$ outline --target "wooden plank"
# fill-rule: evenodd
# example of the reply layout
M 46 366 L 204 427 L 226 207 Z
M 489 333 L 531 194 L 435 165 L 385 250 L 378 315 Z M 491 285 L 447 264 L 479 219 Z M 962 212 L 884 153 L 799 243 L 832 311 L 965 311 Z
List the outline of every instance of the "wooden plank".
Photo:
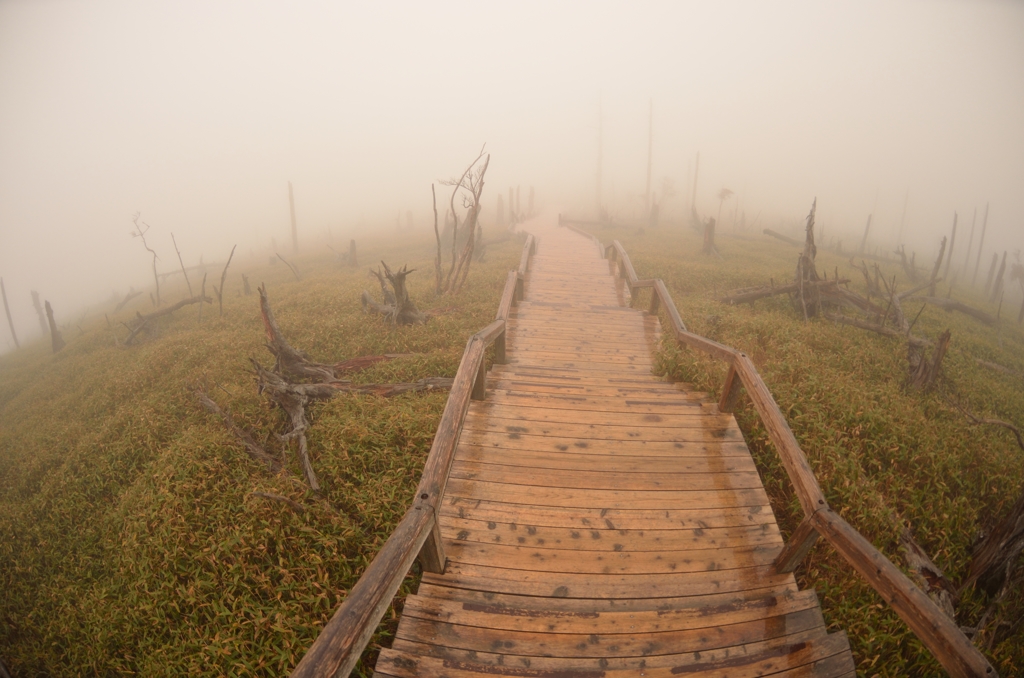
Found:
M 593 508 L 532 506 L 511 503 L 498 500 L 470 499 L 448 494 L 440 510 L 442 527 L 452 518 L 466 519 L 540 527 L 625 530 L 671 529 L 678 527 L 685 529 L 712 529 L 743 526 L 775 525 L 775 518 L 767 502 L 750 506 L 722 508 L 710 512 L 704 508 L 686 509 Z
M 539 488 L 585 489 L 627 491 L 731 491 L 743 489 L 754 489 L 762 487 L 760 477 L 756 472 L 712 473 L 611 473 L 601 470 L 578 470 L 553 473 L 548 469 L 541 469 L 466 461 L 456 459 L 451 469 L 450 479 L 460 478 L 469 481 L 509 484 Z
M 742 435 L 731 415 L 720 415 L 703 412 L 698 413 L 687 411 L 669 414 L 618 412 L 612 416 L 607 412 L 556 409 L 515 404 L 478 401 L 466 416 L 466 427 L 477 431 L 482 423 L 504 427 L 508 432 L 529 433 L 542 428 L 552 428 L 563 433 L 574 428 L 610 429 L 611 434 L 622 428 L 645 429 L 649 428 L 674 430 L 696 429 L 708 432 L 734 431 L 741 440 Z M 721 438 L 736 438 L 731 434 L 718 433 Z M 601 435 L 602 431 L 597 430 L 595 435 Z M 603 427 L 611 419 L 615 421 Z
M 608 529 L 602 522 L 589 529 L 539 526 L 526 523 L 509 523 L 441 515 L 441 533 L 448 541 L 489 543 L 498 542 L 537 548 L 550 548 L 567 550 L 624 552 L 724 548 L 738 548 L 769 545 L 773 547 L 781 546 L 783 542 L 777 526 L 771 523 L 718 528 L 677 526 L 670 529 L 647 528 L 643 529 Z
M 701 443 L 732 442 L 743 443 L 744 439 L 738 426 L 701 426 L 699 419 L 694 418 L 692 427 L 684 421 L 673 421 L 674 426 L 670 427 L 653 422 L 648 426 L 580 424 L 571 424 L 564 422 L 540 422 L 522 418 L 499 419 L 499 417 L 467 416 L 462 439 L 483 444 L 487 442 L 471 435 L 467 438 L 466 433 L 497 434 L 510 441 L 519 440 L 526 435 L 539 436 L 552 436 L 570 440 L 564 444 L 589 447 L 591 440 L 603 440 L 659 442 L 684 443 L 692 442 Z
M 577 604 L 569 608 L 549 604 L 556 599 L 501 596 L 506 602 L 484 599 L 473 601 L 434 597 L 430 595 L 409 595 L 402 613 L 426 621 L 475 626 L 489 629 L 544 633 L 599 635 L 715 628 L 719 626 L 761 620 L 819 607 L 818 599 L 813 590 L 764 594 L 763 588 L 758 595 L 722 594 L 686 598 L 649 600 L 647 608 L 630 607 L 622 609 L 611 607 L 604 601 L 567 599 Z M 428 592 L 440 589 L 427 586 Z
M 481 499 L 491 501 L 499 500 L 507 503 L 582 508 L 688 509 L 701 507 L 709 509 L 764 505 L 768 500 L 763 487 L 738 489 L 708 490 L 656 490 L 650 491 L 538 487 L 527 485 L 487 482 L 452 477 L 448 482 L 449 494 L 468 500 Z
M 520 450 L 535 451 L 552 451 L 560 453 L 591 453 L 620 457 L 665 457 L 682 459 L 697 456 L 731 457 L 736 456 L 751 458 L 748 449 L 742 438 L 723 442 L 719 439 L 711 440 L 686 440 L 686 438 L 707 436 L 707 432 L 701 429 L 669 429 L 669 436 L 660 440 L 647 440 L 637 437 L 602 438 L 547 435 L 538 430 L 535 434 L 509 432 L 503 426 L 501 430 L 489 432 L 465 429 L 460 440 L 460 446 L 464 445 L 506 451 Z M 646 437 L 654 437 L 648 431 Z M 626 431 L 641 431 L 627 428 Z M 690 432 L 697 432 L 691 437 Z
M 626 551 L 620 542 L 620 551 L 587 551 L 533 547 L 515 544 L 468 542 L 448 542 L 446 547 L 450 565 L 454 570 L 462 571 L 469 566 L 492 567 L 499 562 L 503 569 L 522 571 L 530 576 L 546 573 L 552 575 L 571 574 L 614 575 L 652 575 L 687 573 L 771 566 L 783 545 L 758 545 L 742 548 L 727 548 L 697 549 L 681 551 Z M 596 590 L 601 588 L 601 577 L 591 581 Z
M 597 635 L 522 632 L 510 630 L 495 631 L 478 627 L 427 621 L 411 617 L 399 627 L 396 637 L 406 641 L 445 645 L 466 650 L 489 651 L 496 649 L 495 640 L 507 652 L 525 656 L 590 657 L 603 658 L 700 652 L 762 641 L 782 635 L 822 628 L 819 610 L 810 609 L 761 620 L 724 625 L 709 633 L 707 629 L 684 629 L 658 632 Z M 835 647 L 829 643 L 827 657 L 835 653 Z M 425 675 L 442 675 L 442 673 L 426 670 Z M 382 652 L 381 657 L 387 663 L 386 653 Z
M 513 454 L 501 448 L 460 443 L 455 459 L 460 461 L 495 464 L 510 467 L 522 467 L 530 469 L 569 470 L 599 470 L 603 472 L 624 474 L 637 473 L 697 473 L 738 472 L 757 473 L 756 467 L 750 455 L 723 456 L 713 453 L 707 455 L 707 448 L 698 456 L 676 457 L 609 454 L 602 453 L 615 451 L 615 446 L 609 445 L 602 448 L 592 445 L 584 449 L 573 447 L 564 451 L 554 450 L 519 450 Z M 513 474 L 515 469 L 508 469 Z
M 578 658 L 568 661 L 564 658 L 536 656 L 466 650 L 396 639 L 393 648 L 396 652 L 457 662 L 471 662 L 483 673 L 541 678 L 567 677 L 584 678 L 612 675 L 621 676 L 655 675 L 647 671 L 668 671 L 670 676 L 694 676 L 698 678 L 742 676 L 832 676 L 845 675 L 843 665 L 852 666 L 848 645 L 844 649 L 842 633 L 837 640 L 816 628 L 778 636 L 766 640 L 737 646 L 677 654 L 652 654 L 636 657 Z M 832 665 L 827 665 L 831 658 L 816 661 L 810 658 L 810 672 L 791 674 L 773 672 L 776 657 L 787 654 L 795 647 L 806 647 L 806 643 L 827 643 L 829 648 L 823 654 L 835 651 L 832 657 L 846 658 Z M 754 673 L 735 673 L 741 669 Z M 798 671 L 809 665 L 805 662 Z
M 685 401 L 696 406 L 702 405 L 702 399 L 675 388 L 670 384 L 662 382 L 651 382 L 644 386 L 625 387 L 616 385 L 582 385 L 569 382 L 556 383 L 542 380 L 531 381 L 529 377 L 512 376 L 507 378 L 503 373 L 489 372 L 490 393 L 495 395 L 508 394 L 548 394 L 556 396 L 587 396 L 598 399 L 619 400 L 624 398 L 674 402 Z
M 665 414 L 671 417 L 681 414 L 706 414 L 702 409 L 702 403 L 698 400 L 687 398 L 678 393 L 672 398 L 655 399 L 622 394 L 610 397 L 576 393 L 545 393 L 495 388 L 490 388 L 487 393 L 487 402 L 494 405 L 507 405 L 538 408 L 571 410 L 581 412 L 636 413 L 648 414 L 653 413 Z

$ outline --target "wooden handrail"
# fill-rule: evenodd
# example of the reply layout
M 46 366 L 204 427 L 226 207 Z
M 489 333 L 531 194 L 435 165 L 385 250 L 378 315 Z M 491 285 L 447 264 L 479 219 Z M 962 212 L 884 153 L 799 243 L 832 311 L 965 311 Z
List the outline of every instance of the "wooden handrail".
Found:
M 525 243 L 518 271 L 511 271 L 507 277 L 496 319 L 469 338 L 425 464 L 412 506 L 291 674 L 293 678 L 348 676 L 354 667 L 385 613 L 414 560 L 418 559 L 424 571 L 443 573 L 446 561 L 438 527 L 438 514 L 470 400 L 483 398 L 486 390 L 486 348 L 494 343 L 497 362 L 505 362 L 504 348 L 507 319 L 517 299 L 521 299 L 522 281 L 536 248 L 534 236 L 529 235 Z
M 751 400 L 777 451 L 804 512 L 805 517 L 779 555 L 772 568 L 777 572 L 792 572 L 821 535 L 881 595 L 953 677 L 994 677 L 998 675 L 993 666 L 943 611 L 872 544 L 828 506 L 813 470 L 780 409 L 753 363 L 744 353 L 687 331 L 670 294 L 662 279 L 642 280 L 638 278 L 627 254 L 618 240 L 602 250 L 611 263 L 618 261 L 619 275 L 627 280 L 632 298 L 634 289 L 652 288 L 651 313 L 657 313 L 661 304 L 671 320 L 678 342 L 726 362 L 729 366 L 721 402 L 722 411 L 731 411 L 741 384 Z M 593 237 L 580 229 L 572 228 L 579 233 Z

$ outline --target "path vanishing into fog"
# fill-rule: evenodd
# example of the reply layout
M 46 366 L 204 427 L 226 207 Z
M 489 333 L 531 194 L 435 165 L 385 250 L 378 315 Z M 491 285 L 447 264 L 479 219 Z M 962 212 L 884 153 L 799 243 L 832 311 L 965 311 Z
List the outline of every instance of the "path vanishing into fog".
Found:
M 382 650 L 375 670 L 380 677 L 490 675 L 572 677 L 625 676 L 854 676 L 854 665 L 845 633 L 827 633 L 815 591 L 799 591 L 792 574 L 774 574 L 770 566 L 784 544 L 755 465 L 732 414 L 721 414 L 705 397 L 652 375 L 653 353 L 662 331 L 657 317 L 629 308 L 629 295 L 591 240 L 551 222 L 530 222 L 539 245 L 525 284 L 525 298 L 508 319 L 507 363 L 490 369 L 486 399 L 472 401 L 443 498 L 440 526 L 448 562 L 444 575 L 424 573 L 418 593 L 406 599 L 393 648 Z

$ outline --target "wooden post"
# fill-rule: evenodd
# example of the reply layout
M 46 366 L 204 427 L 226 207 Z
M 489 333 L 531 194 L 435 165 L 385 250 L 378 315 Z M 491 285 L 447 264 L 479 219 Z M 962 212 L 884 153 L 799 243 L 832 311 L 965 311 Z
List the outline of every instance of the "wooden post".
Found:
M 0 292 L 2 296 L 6 314 L 11 332 L 16 348 L 20 348 L 20 346 L 15 330 L 10 310 L 2 277 L 0 277 Z
M 428 505 L 416 505 L 413 509 L 432 512 L 435 516 L 429 533 L 417 557 L 423 571 L 443 575 L 447 560 L 443 547 L 442 539 L 436 517 L 437 510 Z
M 777 557 L 772 566 L 773 570 L 776 574 L 792 573 L 814 545 L 819 535 L 814 526 L 813 517 L 805 517 L 798 526 Z
M 657 315 L 659 308 L 659 302 L 660 300 L 657 288 L 651 287 L 651 298 L 649 310 L 649 315 Z
M 738 375 L 734 366 L 730 364 L 725 380 L 722 393 L 719 404 L 719 411 L 725 413 L 730 413 L 734 411 L 736 403 L 742 383 Z
M 293 253 L 297 253 L 298 246 L 297 243 L 297 228 L 295 212 L 293 190 L 292 183 L 288 182 L 290 215 L 291 219 L 291 232 L 293 244 Z
M 507 360 L 506 355 L 506 336 L 507 332 L 503 330 L 501 334 L 496 338 L 494 343 L 495 351 L 494 362 L 497 364 L 506 364 Z
M 66 344 L 61 335 L 54 320 L 52 308 L 48 300 L 45 303 L 45 309 L 51 335 L 52 353 L 56 353 L 64 348 Z
M 474 382 L 472 391 L 471 398 L 475 400 L 484 400 L 486 397 L 486 362 L 484 357 L 482 354 L 481 357 L 476 378 Z

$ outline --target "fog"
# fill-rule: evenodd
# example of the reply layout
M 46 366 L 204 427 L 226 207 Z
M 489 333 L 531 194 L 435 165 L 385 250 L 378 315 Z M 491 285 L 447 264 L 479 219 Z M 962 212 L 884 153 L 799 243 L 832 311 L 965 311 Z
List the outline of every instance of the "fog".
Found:
M 678 195 L 660 198 L 664 227 L 688 213 L 696 153 L 701 153 L 696 209 L 714 216 L 720 189 L 730 187 L 749 225 L 792 228 L 818 198 L 818 220 L 829 233 L 859 237 L 870 212 L 877 244 L 894 247 L 906 205 L 904 239 L 921 261 L 932 261 L 958 210 L 961 228 L 954 260 L 964 255 L 972 212 L 990 207 L 985 252 L 1022 247 L 1024 228 L 1024 4 L 1004 2 L 682 3 L 342 3 L 22 1 L 0 1 L 0 268 L 21 340 L 39 331 L 28 291 L 36 289 L 66 318 L 95 301 L 151 283 L 151 260 L 130 233 L 133 213 L 141 212 L 164 272 L 178 267 L 169 235 L 173 232 L 187 263 L 222 261 L 234 242 L 244 251 L 289 242 L 288 181 L 294 185 L 300 247 L 309 252 L 329 227 L 335 235 L 394 228 L 395 216 L 413 211 L 417 229 L 430 230 L 430 183 L 461 171 L 485 142 L 492 158 L 483 200 L 488 209 L 510 185 L 534 186 L 542 207 L 594 217 L 600 109 L 603 153 L 602 196 L 613 214 L 624 219 L 640 215 L 646 178 L 649 106 L 653 106 L 652 189 L 661 193 L 667 179 Z

